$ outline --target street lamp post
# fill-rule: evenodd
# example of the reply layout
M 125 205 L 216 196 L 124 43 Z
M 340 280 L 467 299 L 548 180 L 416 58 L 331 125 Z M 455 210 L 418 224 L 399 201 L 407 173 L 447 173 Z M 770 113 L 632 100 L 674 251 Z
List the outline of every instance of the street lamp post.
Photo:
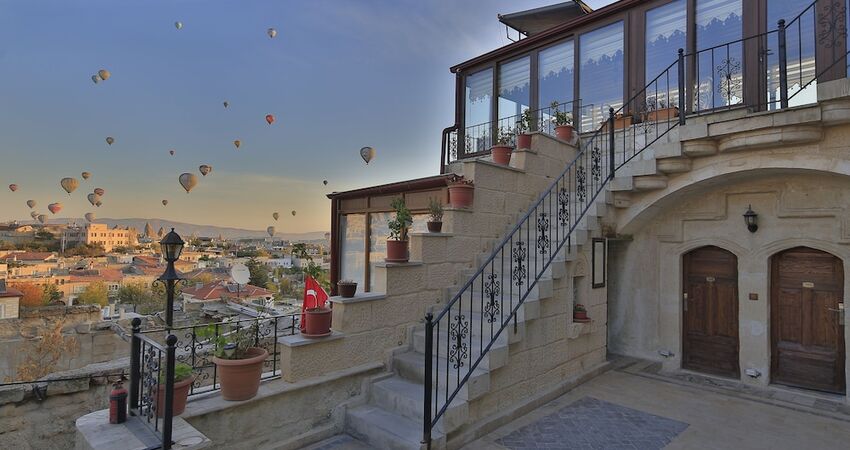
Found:
M 166 288 L 167 301 L 166 310 L 166 324 L 170 329 L 173 325 L 173 308 L 176 283 L 182 279 L 175 269 L 175 263 L 179 258 L 185 243 L 177 233 L 172 229 L 160 242 L 162 254 L 167 263 L 166 271 L 157 279 L 165 284 Z

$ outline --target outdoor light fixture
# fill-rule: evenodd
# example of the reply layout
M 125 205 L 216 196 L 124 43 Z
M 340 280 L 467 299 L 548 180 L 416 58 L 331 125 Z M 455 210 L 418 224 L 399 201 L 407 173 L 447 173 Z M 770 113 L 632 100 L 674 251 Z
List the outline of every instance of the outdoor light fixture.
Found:
M 751 205 L 749 205 L 747 211 L 743 215 L 747 228 L 751 233 L 755 233 L 758 229 L 757 219 L 758 215 L 752 210 Z
M 178 260 L 182 251 L 184 244 L 185 244 L 181 237 L 173 229 L 160 241 L 161 249 L 164 258 L 167 262 L 172 263 Z
M 176 272 L 174 263 L 178 260 L 184 246 L 184 242 L 180 236 L 172 229 L 160 242 L 162 254 L 167 263 L 166 271 L 156 280 L 165 284 L 167 297 L 166 312 L 166 323 L 169 328 L 173 325 L 173 309 L 175 286 L 176 282 L 182 280 L 178 273 Z

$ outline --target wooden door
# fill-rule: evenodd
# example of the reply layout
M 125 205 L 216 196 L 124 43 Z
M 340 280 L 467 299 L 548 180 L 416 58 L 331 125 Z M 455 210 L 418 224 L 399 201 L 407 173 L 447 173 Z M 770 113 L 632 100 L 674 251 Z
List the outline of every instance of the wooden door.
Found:
M 843 262 L 831 254 L 809 248 L 799 247 L 782 252 L 772 258 L 771 279 L 771 379 L 775 383 L 837 393 L 845 392 L 845 360 L 844 327 L 840 322 L 838 311 L 843 298 Z
M 735 378 L 739 377 L 739 365 L 737 259 L 735 255 L 718 247 L 708 246 L 691 251 L 684 256 L 683 344 L 682 367 L 686 369 Z

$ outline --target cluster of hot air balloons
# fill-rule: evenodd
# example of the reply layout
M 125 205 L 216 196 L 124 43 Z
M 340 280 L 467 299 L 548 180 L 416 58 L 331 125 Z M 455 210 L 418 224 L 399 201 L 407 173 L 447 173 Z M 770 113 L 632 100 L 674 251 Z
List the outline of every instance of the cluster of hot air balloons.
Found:
M 111 76 L 110 72 L 108 70 L 104 69 L 100 69 L 97 73 L 91 76 L 91 78 L 94 84 L 98 84 L 102 81 L 104 81 L 108 80 Z

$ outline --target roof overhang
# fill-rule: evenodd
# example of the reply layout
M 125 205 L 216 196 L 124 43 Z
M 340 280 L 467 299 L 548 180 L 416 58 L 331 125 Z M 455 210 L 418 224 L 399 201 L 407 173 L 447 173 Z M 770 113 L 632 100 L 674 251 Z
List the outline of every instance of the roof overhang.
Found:
M 498 15 L 499 21 L 511 28 L 527 36 L 533 35 L 592 12 L 593 10 L 580 0 L 573 0 L 565 2 L 504 15 Z

